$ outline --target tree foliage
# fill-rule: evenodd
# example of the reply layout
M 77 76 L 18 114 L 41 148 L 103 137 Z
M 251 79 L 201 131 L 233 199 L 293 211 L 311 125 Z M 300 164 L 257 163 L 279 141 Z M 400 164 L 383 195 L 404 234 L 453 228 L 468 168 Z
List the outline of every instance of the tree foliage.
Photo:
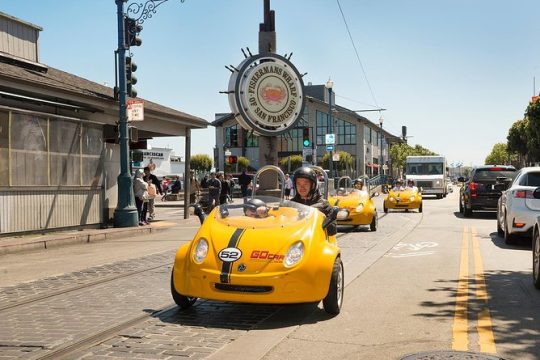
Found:
M 515 155 L 513 156 L 507 152 L 507 144 L 503 143 L 498 143 L 493 146 L 491 153 L 487 156 L 485 160 L 485 164 L 490 165 L 495 165 L 510 164 L 513 159 L 515 159 Z
M 536 161 L 540 159 L 540 98 L 536 98 L 536 99 L 530 102 L 526 110 L 525 117 L 527 121 L 528 126 L 526 127 L 527 139 L 527 143 L 528 153 L 531 157 L 530 160 Z
M 288 173 L 293 172 L 298 168 L 302 166 L 303 162 L 303 157 L 300 155 L 293 155 L 286 157 L 282 158 L 279 162 L 279 166 L 283 171 L 284 173 Z
M 240 155 L 237 159 L 238 168 L 242 171 L 243 170 L 247 170 L 250 164 L 250 160 L 248 158 L 241 156 Z
M 212 161 L 208 154 L 197 154 L 190 157 L 190 165 L 191 169 L 196 170 L 194 171 L 206 172 L 210 171 L 212 167 Z
M 337 151 L 340 157 L 339 161 L 333 163 L 333 169 L 339 172 L 350 172 L 353 166 L 354 161 L 354 157 L 350 153 L 343 151 Z M 329 165 L 330 153 L 328 152 L 323 155 L 322 160 L 323 169 L 329 169 L 330 163 Z

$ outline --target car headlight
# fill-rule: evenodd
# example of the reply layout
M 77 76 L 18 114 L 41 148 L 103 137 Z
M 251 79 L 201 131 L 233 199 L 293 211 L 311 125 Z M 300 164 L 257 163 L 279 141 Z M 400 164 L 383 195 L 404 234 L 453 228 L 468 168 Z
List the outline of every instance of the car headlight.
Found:
M 394 197 L 389 197 L 389 201 L 392 202 L 396 201 L 395 200 Z
M 360 212 L 362 211 L 364 206 L 362 205 L 364 204 L 359 204 L 356 208 L 356 212 Z
M 208 248 L 209 248 L 207 240 L 204 238 L 200 238 L 198 241 L 194 251 L 194 258 L 195 262 L 200 263 L 204 262 L 203 261 L 206 257 L 208 253 Z
M 299 241 L 290 246 L 284 258 L 283 263 L 285 267 L 291 267 L 295 265 L 302 259 L 304 252 L 304 247 L 303 242 Z
M 415 200 L 415 196 L 411 196 L 410 199 L 411 202 Z

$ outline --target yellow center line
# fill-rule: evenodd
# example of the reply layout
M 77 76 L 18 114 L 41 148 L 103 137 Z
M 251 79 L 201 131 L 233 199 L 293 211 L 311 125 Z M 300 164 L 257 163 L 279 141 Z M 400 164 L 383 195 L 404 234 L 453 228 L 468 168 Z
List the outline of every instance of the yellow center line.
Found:
M 460 267 L 458 285 L 457 289 L 454 320 L 452 329 L 453 333 L 452 350 L 468 351 L 468 318 L 467 313 L 468 291 L 468 265 L 469 261 L 468 256 L 468 239 L 468 228 L 465 226 L 463 233 Z
M 477 329 L 479 338 L 480 352 L 496 353 L 496 350 L 494 336 L 492 330 L 492 323 L 490 315 L 490 311 L 488 305 L 488 295 L 485 281 L 483 265 L 477 235 L 476 229 L 472 227 L 472 233 L 473 249 L 476 289 L 476 297 L 480 300 L 484 300 L 484 305 L 478 315 L 478 320 Z

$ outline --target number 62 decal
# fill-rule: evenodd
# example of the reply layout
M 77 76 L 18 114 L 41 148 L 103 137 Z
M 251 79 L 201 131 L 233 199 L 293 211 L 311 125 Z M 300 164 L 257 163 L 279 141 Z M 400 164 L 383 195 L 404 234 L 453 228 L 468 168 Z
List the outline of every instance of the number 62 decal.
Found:
M 223 249 L 218 253 L 218 255 L 219 259 L 224 262 L 233 262 L 241 258 L 242 254 L 241 250 L 237 248 L 231 247 Z

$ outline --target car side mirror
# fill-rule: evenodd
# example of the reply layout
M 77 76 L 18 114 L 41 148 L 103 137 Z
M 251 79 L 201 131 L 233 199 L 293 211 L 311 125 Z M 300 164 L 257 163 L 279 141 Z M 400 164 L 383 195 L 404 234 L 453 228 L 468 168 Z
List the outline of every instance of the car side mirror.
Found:
M 537 187 L 533 192 L 533 194 L 532 194 L 535 199 L 540 199 L 540 187 Z
M 339 209 L 337 206 L 333 206 L 331 210 L 325 219 L 322 224 L 322 228 L 325 229 L 337 219 L 337 215 L 339 211 Z

